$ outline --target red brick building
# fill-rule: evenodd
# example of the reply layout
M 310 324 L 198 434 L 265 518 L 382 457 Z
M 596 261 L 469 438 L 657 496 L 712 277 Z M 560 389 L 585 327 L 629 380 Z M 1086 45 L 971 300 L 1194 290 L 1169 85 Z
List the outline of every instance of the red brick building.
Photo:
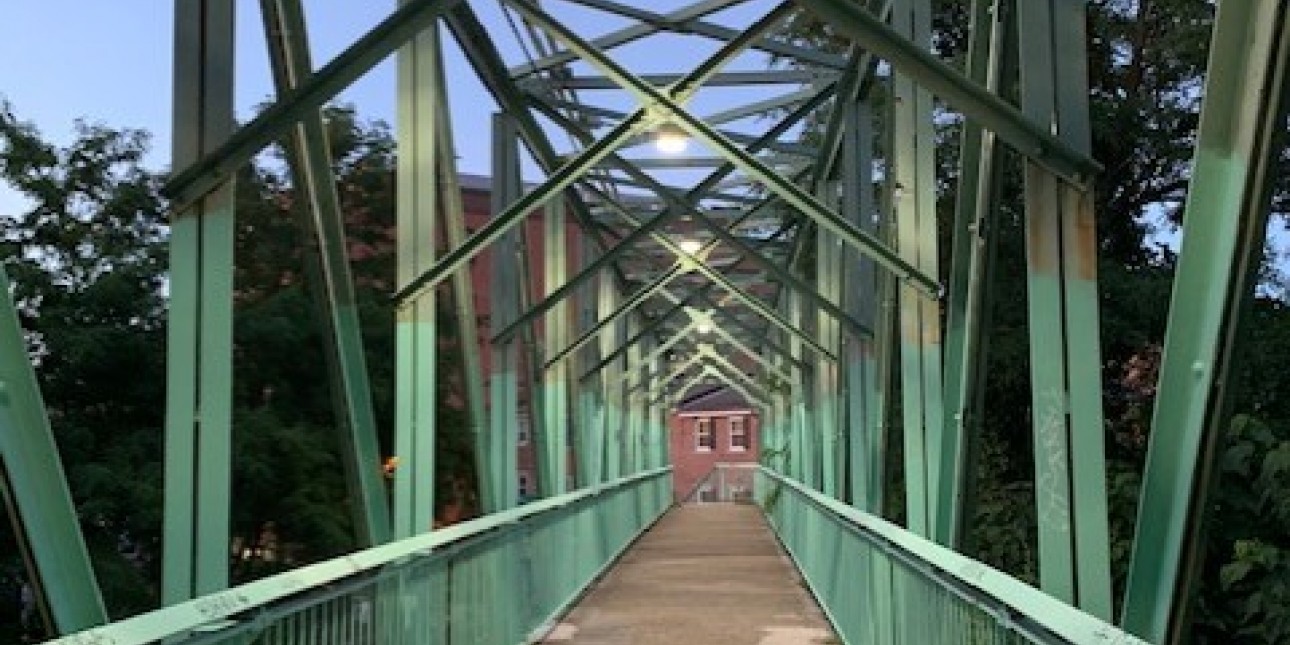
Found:
M 669 417 L 669 451 L 673 467 L 674 495 L 678 501 L 687 498 L 704 477 L 719 463 L 757 463 L 760 452 L 759 420 L 755 412 L 743 398 L 728 388 L 721 387 L 702 392 L 686 400 Z

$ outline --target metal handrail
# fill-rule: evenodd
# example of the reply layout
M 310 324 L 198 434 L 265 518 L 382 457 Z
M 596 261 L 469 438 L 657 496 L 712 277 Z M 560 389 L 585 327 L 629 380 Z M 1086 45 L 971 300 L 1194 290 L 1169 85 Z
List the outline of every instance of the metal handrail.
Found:
M 142 645 L 204 632 L 222 632 L 264 619 L 257 614 L 277 605 L 302 601 L 312 603 L 315 599 L 303 598 L 311 592 L 333 595 L 349 582 L 363 580 L 388 568 L 408 565 L 416 561 L 438 557 L 469 546 L 511 528 L 519 527 L 567 507 L 593 501 L 615 491 L 669 475 L 671 466 L 648 471 L 485 516 L 441 529 L 289 571 L 113 623 L 47 641 L 44 645 Z
M 993 618 L 997 627 L 1039 643 L 1084 643 L 1102 645 L 1149 645 L 1145 641 L 994 568 L 928 540 L 885 520 L 815 491 L 762 465 L 757 473 L 770 481 L 759 481 L 758 500 L 824 609 L 831 619 L 849 612 L 839 599 L 830 598 L 813 578 L 811 554 L 794 552 L 785 533 L 800 529 L 799 522 L 776 522 L 775 517 L 784 501 L 784 492 L 795 496 L 840 525 L 846 533 L 864 542 L 866 546 L 921 579 L 938 587 Z M 820 562 L 829 575 L 837 575 L 836 562 Z M 877 616 L 866 616 L 865 620 L 874 620 Z

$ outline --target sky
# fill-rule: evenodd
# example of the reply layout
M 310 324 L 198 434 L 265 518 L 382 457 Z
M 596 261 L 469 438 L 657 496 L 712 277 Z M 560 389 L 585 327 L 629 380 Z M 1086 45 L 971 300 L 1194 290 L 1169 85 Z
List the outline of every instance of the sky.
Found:
M 171 117 L 173 1 L 165 0 L 117 0 L 91 3 L 85 0 L 10 0 L 3 9 L 4 35 L 0 42 L 0 92 L 22 119 L 34 122 L 47 137 L 63 143 L 71 139 L 77 118 L 116 127 L 144 128 L 155 135 L 149 165 L 162 168 L 168 163 Z M 393 2 L 324 0 L 305 3 L 315 67 L 322 65 L 393 10 Z M 235 0 L 237 20 L 236 106 L 240 120 L 251 117 L 254 107 L 273 97 L 273 90 L 257 1 Z M 355 104 L 363 116 L 393 121 L 394 81 L 392 58 L 385 61 L 338 98 Z M 492 100 L 475 85 L 457 82 L 454 90 L 465 89 L 453 102 L 488 103 L 488 110 L 456 110 L 467 118 L 492 112 Z
M 7 0 L 0 12 L 4 27 L 0 46 L 0 98 L 8 101 L 20 119 L 34 123 L 44 136 L 60 144 L 72 140 L 77 118 L 109 126 L 143 128 L 154 135 L 148 166 L 167 168 L 170 151 L 173 6 L 172 0 Z M 445 59 L 461 171 L 487 174 L 489 166 L 488 138 L 469 134 L 490 131 L 489 119 L 496 105 L 469 68 L 450 37 L 444 37 Z M 323 65 L 395 9 L 393 0 L 304 0 L 314 67 Z M 236 3 L 237 33 L 236 105 L 239 119 L 245 120 L 274 93 L 257 0 L 232 0 Z M 392 56 L 340 95 L 337 100 L 354 104 L 361 116 L 394 122 L 394 61 Z M 684 47 L 617 48 L 612 55 L 640 72 L 688 69 L 702 52 L 710 52 L 716 47 L 704 38 L 678 36 Z M 496 0 L 477 0 L 471 5 L 496 38 L 495 43 L 510 63 L 522 62 L 526 56 L 509 29 Z M 586 38 L 629 23 L 555 0 L 562 17 Z M 746 20 L 772 6 L 768 1 L 755 0 L 742 7 L 713 16 Z M 674 0 L 649 3 L 655 12 L 686 3 Z M 13 205 L 14 195 L 0 192 L 0 213 Z M 600 104 L 621 108 L 632 107 L 629 101 L 611 99 Z M 584 74 L 589 68 L 581 66 L 574 70 Z

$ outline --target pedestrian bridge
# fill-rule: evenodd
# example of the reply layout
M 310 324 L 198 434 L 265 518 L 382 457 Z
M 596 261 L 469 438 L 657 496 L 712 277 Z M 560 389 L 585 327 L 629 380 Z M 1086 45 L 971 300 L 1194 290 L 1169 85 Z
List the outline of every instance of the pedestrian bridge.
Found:
M 662 468 L 303 568 L 53 641 L 60 645 L 182 643 L 292 645 L 546 643 L 630 644 L 725 643 L 784 645 L 839 643 L 1131 643 L 1144 642 L 1006 575 L 762 468 L 755 469 L 755 503 L 672 503 L 670 469 Z
M 507 645 L 532 641 L 598 643 L 1173 643 L 1186 636 L 1214 444 L 1226 423 L 1225 379 L 1267 222 L 1272 171 L 1285 121 L 1289 10 L 1284 0 L 1219 0 L 1217 10 L 1155 408 L 1126 582 L 1114 585 L 1108 523 L 1095 189 L 1101 166 L 1092 156 L 1084 0 L 717 0 L 622 3 L 611 0 L 407 0 L 316 69 L 302 0 L 259 2 L 275 99 L 238 126 L 234 2 L 176 0 L 173 172 L 163 189 L 170 208 L 166 388 L 164 528 L 154 540 L 162 609 L 111 623 L 63 471 L 20 317 L 0 261 L 0 484 L 50 631 L 59 645 L 230 644 Z M 358 550 L 247 584 L 230 585 L 236 282 L 235 244 L 258 239 L 239 219 L 241 174 L 277 142 L 290 178 L 278 196 L 295 217 L 305 280 L 316 304 Z M 973 510 L 994 309 L 1024 307 L 1026 347 L 1003 360 L 1028 361 L 1028 376 L 1011 382 L 1033 474 L 1036 587 L 963 555 Z M 758 412 L 760 460 L 738 500 L 673 506 L 667 418 L 695 387 L 728 387 Z M 397 116 L 388 174 L 360 186 L 344 184 L 355 159 L 333 160 L 324 107 L 391 56 Z M 466 415 L 480 518 L 435 529 L 437 413 L 448 398 Z M 381 279 L 394 333 L 387 356 L 365 355 L 346 226 L 368 215 L 390 220 L 364 252 L 388 251 L 392 274 Z M 468 225 L 460 161 L 491 167 L 485 220 Z M 933 5 L 955 5 L 961 57 L 947 60 L 933 52 Z M 392 374 L 389 419 L 377 420 L 368 364 L 376 360 Z M 995 282 L 1003 271 L 1024 272 L 1025 302 L 992 304 Z M 520 435 L 534 450 L 535 501 L 520 505 Z M 435 351 L 458 347 L 461 363 L 440 367 Z M 464 107 L 455 92 L 480 89 Z

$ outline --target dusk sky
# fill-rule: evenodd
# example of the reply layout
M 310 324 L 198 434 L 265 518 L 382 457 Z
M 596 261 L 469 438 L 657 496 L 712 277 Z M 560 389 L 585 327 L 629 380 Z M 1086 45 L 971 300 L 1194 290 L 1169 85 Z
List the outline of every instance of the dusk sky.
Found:
M 9 0 L 3 10 L 4 35 L 0 42 L 0 94 L 22 120 L 32 122 L 49 138 L 62 143 L 71 139 L 76 118 L 115 127 L 140 127 L 154 134 L 150 165 L 159 168 L 168 166 L 171 117 L 173 1 L 165 0 L 114 0 L 106 3 L 81 0 Z M 463 172 L 488 172 L 488 139 L 476 134 L 489 131 L 489 115 L 497 108 L 458 52 L 451 38 L 444 39 L 450 87 L 449 93 Z M 319 67 L 394 10 L 394 1 L 308 0 L 304 2 L 315 67 Z M 237 106 L 239 118 L 244 119 L 273 94 L 258 0 L 237 0 Z M 716 46 L 706 39 L 677 36 L 678 47 L 624 47 L 612 53 L 641 72 L 687 69 Z M 355 105 L 362 116 L 393 122 L 395 82 L 392 56 L 338 98 Z M 525 60 L 495 0 L 470 3 L 496 39 L 495 43 L 511 64 Z M 557 1 L 545 3 L 587 37 L 598 35 L 628 22 Z M 755 0 L 742 7 L 721 12 L 714 19 L 738 15 L 738 20 L 725 20 L 734 26 L 771 8 L 770 1 Z M 651 3 L 651 9 L 662 12 L 689 3 L 672 0 Z

